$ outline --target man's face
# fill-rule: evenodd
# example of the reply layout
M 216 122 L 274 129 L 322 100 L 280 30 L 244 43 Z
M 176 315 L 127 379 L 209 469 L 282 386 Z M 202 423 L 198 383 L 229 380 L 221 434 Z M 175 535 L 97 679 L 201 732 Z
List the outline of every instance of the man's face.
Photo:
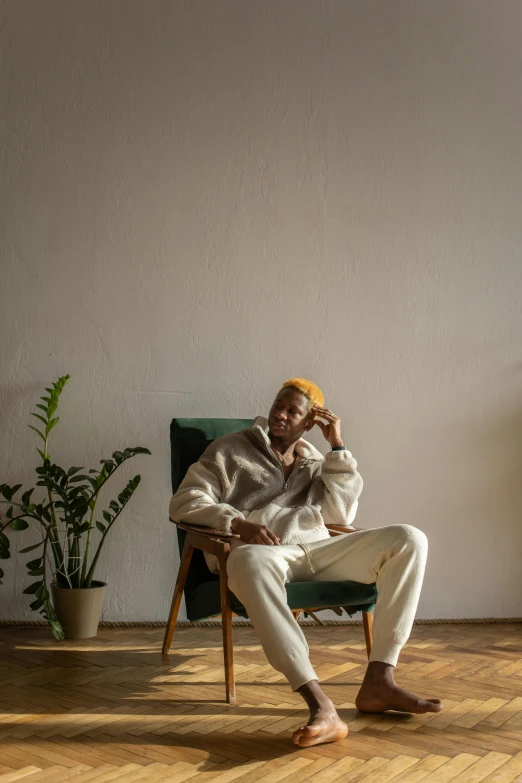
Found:
M 288 388 L 280 392 L 275 399 L 268 416 L 269 431 L 272 436 L 290 440 L 298 439 L 313 426 L 313 416 L 309 409 L 309 400 L 296 389 Z

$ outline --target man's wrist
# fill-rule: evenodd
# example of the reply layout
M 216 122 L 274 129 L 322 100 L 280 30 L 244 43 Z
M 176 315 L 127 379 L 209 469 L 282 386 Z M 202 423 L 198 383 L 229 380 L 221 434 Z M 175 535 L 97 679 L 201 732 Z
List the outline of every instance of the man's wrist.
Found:
M 330 444 L 333 451 L 334 450 L 345 450 L 346 448 L 343 442 L 341 441 L 334 441 L 334 442 Z
M 237 517 L 232 520 L 230 529 L 233 534 L 237 534 L 239 533 L 238 524 L 242 521 L 243 521 L 241 517 Z

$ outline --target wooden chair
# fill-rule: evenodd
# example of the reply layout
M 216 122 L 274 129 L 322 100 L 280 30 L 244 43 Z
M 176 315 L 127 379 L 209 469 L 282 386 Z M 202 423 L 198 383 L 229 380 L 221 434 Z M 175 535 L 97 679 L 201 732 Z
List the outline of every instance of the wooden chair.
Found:
M 180 556 L 180 564 L 163 644 L 163 654 L 169 653 L 183 593 L 185 597 L 188 620 L 195 621 L 221 615 L 224 653 L 226 699 L 228 703 L 236 703 L 233 661 L 232 614 L 247 617 L 246 610 L 228 587 L 226 563 L 230 550 L 230 541 L 237 536 L 218 533 L 206 528 L 180 522 L 176 523 Z M 350 615 L 362 610 L 367 653 L 371 651 L 373 610 L 377 595 L 376 586 L 349 581 L 337 582 L 291 582 L 286 587 L 289 605 L 297 621 L 302 611 L 310 614 L 318 624 L 323 624 L 313 613 L 319 609 L 332 609 L 341 616 L 343 607 Z M 215 419 L 174 419 L 171 424 L 171 460 L 173 493 L 177 490 L 189 466 L 197 461 L 208 445 L 218 436 L 232 433 L 251 426 L 251 420 Z M 219 563 L 219 575 L 213 574 L 207 567 L 203 552 L 215 554 Z M 338 535 L 347 529 L 329 526 L 331 535 Z

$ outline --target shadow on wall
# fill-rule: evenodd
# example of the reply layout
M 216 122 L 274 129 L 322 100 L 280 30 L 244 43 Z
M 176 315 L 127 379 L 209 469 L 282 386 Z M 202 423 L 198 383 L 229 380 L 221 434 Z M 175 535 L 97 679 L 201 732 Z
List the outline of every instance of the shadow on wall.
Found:
M 477 497 L 481 502 L 481 508 L 491 510 L 492 520 L 496 519 L 499 523 L 504 512 L 522 523 L 522 409 L 490 421 L 479 420 L 472 431 L 479 435 L 468 446 L 484 455 L 486 474 L 492 479 L 485 484 L 477 486 Z M 518 524 L 518 531 L 522 530 L 522 525 Z
M 474 464 L 478 452 L 483 460 L 481 472 L 475 477 L 467 508 L 483 522 L 477 526 L 476 534 L 491 545 L 486 555 L 497 560 L 497 566 L 494 570 L 498 575 L 499 581 L 505 580 L 507 586 L 513 594 L 513 584 L 515 580 L 518 597 L 522 597 L 522 569 L 513 569 L 513 561 L 522 558 L 522 408 L 509 414 L 476 422 L 469 432 L 477 434 L 466 442 L 466 449 L 475 452 Z M 522 614 L 522 598 L 519 604 L 519 614 Z M 503 561 L 507 567 L 502 571 Z

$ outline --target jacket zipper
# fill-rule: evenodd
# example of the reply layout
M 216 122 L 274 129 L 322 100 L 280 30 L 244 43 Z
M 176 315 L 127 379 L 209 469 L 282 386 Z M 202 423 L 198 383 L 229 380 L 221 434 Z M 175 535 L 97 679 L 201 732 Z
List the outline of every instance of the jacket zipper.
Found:
M 286 490 L 291 479 L 294 474 L 295 474 L 296 470 L 300 470 L 304 465 L 307 459 L 303 459 L 296 469 L 295 465 L 293 469 L 287 480 L 285 477 L 282 463 L 274 456 L 274 457 L 280 467 L 283 478 L 283 489 Z

